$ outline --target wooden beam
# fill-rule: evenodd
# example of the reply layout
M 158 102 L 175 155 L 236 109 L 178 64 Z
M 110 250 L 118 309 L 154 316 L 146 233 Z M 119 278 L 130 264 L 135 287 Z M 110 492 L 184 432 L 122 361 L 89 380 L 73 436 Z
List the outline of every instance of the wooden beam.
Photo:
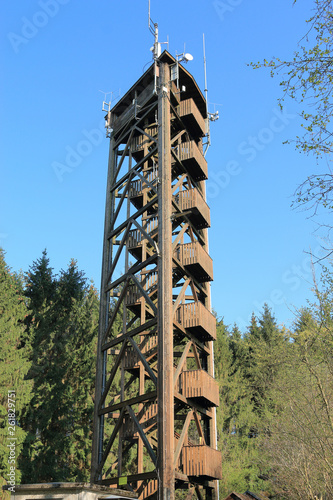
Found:
M 145 480 L 146 479 L 155 479 L 157 478 L 157 474 L 156 470 L 154 471 L 138 474 L 134 474 L 126 476 L 125 476 L 127 480 L 128 483 Z M 119 480 L 119 477 L 115 477 L 117 478 L 113 478 L 101 480 L 97 482 L 97 484 L 104 485 L 109 486 L 107 485 L 118 484 Z M 113 491 L 111 490 L 110 494 Z
M 157 379 L 149 364 L 148 363 L 143 354 L 140 350 L 138 346 L 132 337 L 129 337 L 129 341 L 137 353 L 139 358 L 139 359 L 144 366 L 146 370 L 146 371 L 149 375 L 155 386 L 157 385 Z
M 127 227 L 128 221 L 127 219 L 126 221 L 119 226 L 113 230 L 108 232 L 107 237 L 107 239 L 111 239 L 118 235 Z M 153 200 L 149 202 L 130 217 L 133 219 L 136 219 L 145 213 L 149 208 L 153 206 L 156 202 L 157 201 Z
M 181 435 L 178 441 L 174 459 L 174 466 L 176 469 L 181 449 L 182 449 L 185 438 L 186 437 L 189 425 L 193 417 L 193 410 L 191 410 L 188 414 L 185 421 L 182 431 Z
M 191 281 L 190 279 L 187 279 L 184 283 L 176 300 L 173 305 L 173 316 L 174 316 L 179 305 L 185 297 L 187 287 L 188 287 Z
M 101 415 L 121 409 L 129 405 L 132 405 L 140 403 L 147 401 L 156 399 L 157 395 L 157 391 L 150 391 L 150 392 L 131 398 L 127 400 L 114 405 L 109 406 L 105 408 L 99 410 L 99 414 Z
M 192 345 L 192 343 L 193 342 L 189 341 L 186 346 L 182 354 L 181 358 L 179 362 L 176 370 L 174 374 L 174 387 L 182 370 L 183 366 L 185 362 L 190 349 Z
M 147 438 L 147 437 L 134 413 L 133 409 L 129 406 L 127 406 L 127 411 L 128 411 L 138 430 L 140 436 L 147 450 L 149 455 L 153 462 L 156 467 L 157 464 L 157 458 Z
M 175 494 L 174 448 L 174 413 L 173 358 L 173 325 L 172 302 L 172 236 L 171 213 L 172 199 L 171 184 L 172 180 L 171 175 L 170 112 L 170 70 L 167 63 L 160 63 L 160 85 L 158 95 L 158 126 L 159 130 L 158 145 L 158 166 L 159 172 L 158 197 L 159 201 L 158 206 L 158 242 L 160 253 L 158 260 L 158 369 L 159 373 L 157 390 L 158 398 L 158 455 L 159 471 L 158 500 L 174 500 Z
M 101 460 L 98 466 L 95 481 L 101 472 L 109 453 L 113 443 L 118 433 L 119 429 L 122 424 L 122 419 L 126 408 L 122 408 L 119 418 L 116 423 L 111 436 L 105 449 Z
M 110 376 L 107 382 L 99 403 L 99 409 L 101 409 L 104 403 L 109 390 L 116 374 L 125 351 L 127 345 L 127 341 L 125 341 L 122 346 L 118 355 L 116 358 L 115 362 L 111 371 Z
M 129 274 L 134 274 L 138 272 L 142 269 L 146 267 L 150 264 L 156 261 L 157 257 L 158 256 L 155 255 L 151 256 L 143 262 L 133 265 L 128 271 Z M 119 285 L 128 278 L 128 275 L 123 275 L 123 276 L 116 280 L 112 283 L 107 286 L 106 291 L 108 291 L 118 286 Z
M 122 335 L 121 335 L 110 341 L 102 346 L 102 350 L 104 351 L 117 345 L 121 343 L 126 339 L 130 337 L 134 336 L 156 325 L 157 324 L 157 320 L 158 319 L 154 318 L 153 319 L 145 323 L 130 331 L 126 332 L 126 334 Z

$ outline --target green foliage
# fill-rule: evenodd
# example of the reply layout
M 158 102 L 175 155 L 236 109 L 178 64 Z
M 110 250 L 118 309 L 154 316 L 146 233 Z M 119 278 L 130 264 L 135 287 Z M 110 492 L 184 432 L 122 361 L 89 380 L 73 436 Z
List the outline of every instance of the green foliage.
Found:
M 249 490 L 259 493 L 264 491 L 277 499 L 331 499 L 333 493 L 333 277 L 326 268 L 319 287 L 315 284 L 315 303 L 301 310 L 291 333 L 279 327 L 267 304 L 258 318 L 253 315 L 247 331 L 242 335 L 236 326 L 229 328 L 220 320 L 217 324 L 217 339 L 215 343 L 215 372 L 220 388 L 220 405 L 217 411 L 217 434 L 223 462 L 223 478 L 220 484 L 221 498 L 233 490 L 241 492 Z M 0 399 L 0 479 L 4 483 L 8 458 L 6 446 L 7 430 L 7 390 L 14 389 L 18 395 L 16 407 L 18 421 L 16 450 L 19 457 L 16 482 L 89 481 L 95 362 L 99 303 L 96 290 L 87 281 L 74 260 L 58 277 L 54 275 L 46 251 L 31 267 L 24 284 L 22 277 L 11 274 L 4 260 L 4 254 L 0 252 L 0 347 L 4 357 L 0 367 L 0 380 L 4 390 Z M 138 390 L 132 383 L 126 389 L 130 374 L 122 378 L 117 372 L 108 404 L 117 399 L 122 391 Z M 128 458 L 125 473 L 132 473 L 138 452 L 130 441 L 123 441 L 123 452 Z M 114 334 L 121 331 L 124 312 L 121 307 L 114 325 Z M 112 418 L 106 420 L 107 432 L 112 432 Z M 151 460 L 144 455 L 145 466 L 151 471 Z M 105 467 L 111 467 L 117 455 L 112 455 Z M 112 369 L 113 357 L 108 356 L 108 373 Z
M 269 401 L 274 402 L 270 412 L 265 414 L 263 421 L 267 430 L 260 444 L 261 454 L 261 467 L 270 483 L 276 498 L 287 499 L 291 498 L 300 499 L 306 498 L 313 500 L 320 498 L 327 500 L 333 497 L 333 438 L 333 283 L 331 274 L 326 270 L 320 287 L 315 286 L 316 303 L 300 311 L 292 332 L 289 332 L 289 341 L 283 347 L 282 368 L 277 372 L 273 383 L 267 388 L 266 397 Z
M 223 478 L 220 484 L 220 492 L 222 497 L 233 491 L 243 492 L 249 490 L 259 493 L 263 491 L 273 491 L 272 484 L 268 480 L 269 463 L 262 463 L 262 445 L 269 433 L 269 425 L 272 418 L 278 411 L 277 402 L 272 396 L 272 389 L 275 385 L 275 381 L 284 368 L 284 353 L 288 345 L 286 331 L 278 327 L 275 318 L 266 304 L 258 320 L 253 314 L 246 334 L 242 335 L 235 325 L 230 332 L 221 320 L 217 326 L 217 339 L 215 347 L 216 376 L 220 385 L 220 406 L 217 411 L 217 420 L 219 448 L 222 452 Z
M 245 340 L 248 346 L 248 355 L 247 362 L 245 366 L 245 373 L 252 392 L 252 400 L 256 414 L 261 417 L 268 412 L 273 411 L 274 406 L 274 402 L 267 398 L 267 392 L 274 383 L 276 377 L 283 365 L 283 356 L 286 339 L 285 331 L 278 328 L 275 319 L 266 303 L 265 305 L 258 326 L 254 317 L 248 332 L 245 336 Z M 254 434 L 258 431 L 254 429 Z
M 54 276 L 45 251 L 41 258 L 33 264 L 27 276 L 27 295 L 30 304 L 31 314 L 28 319 L 28 329 L 33 338 L 32 366 L 29 374 L 33 382 L 33 398 L 24 416 L 23 422 L 28 434 L 21 459 L 24 480 L 28 482 L 60 481 L 73 480 L 83 481 L 89 479 L 91 439 L 91 427 L 93 412 L 93 395 L 98 317 L 98 296 L 93 286 L 88 286 L 82 272 L 78 270 L 76 262 L 72 260 L 67 270 L 61 272 L 59 278 Z
M 26 434 L 21 425 L 21 415 L 31 398 L 31 383 L 25 379 L 30 366 L 29 358 L 30 346 L 27 341 L 24 320 L 27 314 L 27 310 L 22 293 L 22 283 L 19 277 L 11 273 L 5 261 L 4 253 L 0 248 L 0 349 L 2 362 L 0 364 L 0 383 L 1 387 L 0 402 L 0 487 L 6 482 L 11 465 L 15 467 L 15 481 L 19 484 L 21 477 L 21 472 L 18 468 L 17 458 L 21 451 Z M 9 440 L 9 426 L 13 428 L 12 419 L 16 423 L 13 437 L 15 437 L 14 464 L 12 465 L 9 454 L 10 450 L 8 446 Z M 15 409 L 15 418 L 8 420 L 8 407 Z M 11 395 L 9 404 L 8 399 L 8 391 L 15 391 L 15 396 Z
M 220 387 L 220 405 L 217 411 L 218 445 L 222 453 L 223 478 L 220 482 L 220 493 L 222 497 L 227 495 L 232 490 L 241 492 L 248 489 L 260 491 L 265 483 L 259 478 L 258 453 L 255 439 L 251 439 L 251 433 L 256 423 L 251 387 L 247 380 L 245 367 L 248 357 L 248 347 L 238 329 L 233 327 L 231 334 L 221 320 L 217 327 L 217 339 L 215 345 L 215 358 L 216 374 Z

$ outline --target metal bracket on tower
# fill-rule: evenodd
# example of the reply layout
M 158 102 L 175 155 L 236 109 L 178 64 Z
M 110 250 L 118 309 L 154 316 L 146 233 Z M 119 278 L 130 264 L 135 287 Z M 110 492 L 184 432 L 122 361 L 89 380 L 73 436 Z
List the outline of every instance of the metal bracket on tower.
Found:
M 206 64 L 205 43 L 205 37 L 203 33 L 203 46 L 204 66 L 205 90 L 206 108 L 207 117 L 206 120 L 206 133 L 207 141 L 205 144 L 204 156 L 206 156 L 208 150 L 211 144 L 210 127 L 210 122 L 218 121 L 219 117 L 219 112 L 217 111 L 211 114 L 208 110 L 208 98 L 207 77 Z
M 208 116 L 209 120 L 213 122 L 218 120 L 219 118 L 219 112 L 217 111 L 213 113 L 210 113 L 209 111 Z
M 104 94 L 104 98 L 102 107 L 102 111 L 106 113 L 107 113 L 105 120 L 106 137 L 109 138 L 111 137 L 111 134 L 113 130 L 111 126 L 111 107 L 112 101 L 120 97 L 120 89 L 117 96 L 114 96 L 114 92 L 106 92 L 99 90 Z M 109 95 L 110 93 L 111 97 L 109 101 L 107 101 L 107 95 Z
M 139 111 L 141 107 L 142 106 L 138 105 L 137 100 L 137 92 L 135 92 L 135 97 L 133 101 L 134 109 L 134 116 L 136 120 L 140 119 L 138 117 L 138 111 Z
M 102 111 L 107 112 L 107 115 L 105 121 L 106 137 L 109 138 L 111 137 L 112 130 L 111 123 L 111 101 L 108 102 L 104 101 L 103 100 L 103 104 Z
M 106 118 L 105 116 L 105 121 L 106 137 L 108 138 L 110 137 L 112 132 L 111 123 L 111 110 L 112 94 L 114 93 L 110 92 L 106 93 L 102 91 L 99 92 L 105 93 L 104 94 L 104 98 L 102 107 L 102 111 L 107 113 Z M 111 98 L 108 102 L 106 99 L 108 94 L 111 94 Z

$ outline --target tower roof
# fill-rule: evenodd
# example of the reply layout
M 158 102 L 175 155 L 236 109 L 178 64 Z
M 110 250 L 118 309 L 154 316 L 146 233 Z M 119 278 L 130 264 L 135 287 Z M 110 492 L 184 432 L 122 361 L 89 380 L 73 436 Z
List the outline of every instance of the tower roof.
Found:
M 112 113 L 117 116 L 120 116 L 132 103 L 135 98 L 135 93 L 139 94 L 153 81 L 154 75 L 154 62 L 148 69 L 134 84 L 112 109 Z M 207 118 L 206 101 L 200 89 L 193 76 L 179 63 L 179 77 L 180 85 L 186 87 L 186 94 L 192 97 L 204 118 Z M 165 50 L 156 61 L 168 63 L 170 65 L 177 63 L 177 61 L 169 52 Z

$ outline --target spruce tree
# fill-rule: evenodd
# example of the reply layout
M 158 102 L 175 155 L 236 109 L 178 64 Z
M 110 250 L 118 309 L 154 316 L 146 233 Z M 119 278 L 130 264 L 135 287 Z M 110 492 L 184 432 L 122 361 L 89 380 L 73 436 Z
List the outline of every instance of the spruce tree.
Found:
M 1 387 L 0 400 L 0 487 L 14 477 L 14 483 L 19 484 L 21 480 L 21 472 L 18 466 L 18 457 L 21 451 L 23 442 L 26 434 L 21 427 L 21 416 L 24 409 L 29 403 L 31 396 L 31 383 L 25 379 L 30 367 L 29 357 L 30 351 L 30 346 L 26 336 L 26 329 L 24 321 L 27 314 L 27 310 L 22 293 L 22 285 L 20 278 L 11 273 L 5 261 L 4 251 L 0 248 L 0 350 L 1 354 L 0 367 L 0 383 Z M 14 446 L 7 446 L 14 442 Z M 13 470 L 14 474 L 8 475 Z
M 25 480 L 36 482 L 79 480 L 88 480 L 90 466 L 89 461 L 93 405 L 92 401 L 95 361 L 95 351 L 98 317 L 98 297 L 95 289 L 87 284 L 83 272 L 78 270 L 76 262 L 72 259 L 67 270 L 62 270 L 58 278 L 54 276 L 45 251 L 42 258 L 33 264 L 28 274 L 27 291 L 32 311 L 29 326 L 38 342 L 34 341 L 33 366 L 30 372 L 33 382 L 33 398 L 24 419 L 24 423 L 29 434 L 25 442 L 22 464 Z
M 223 478 L 220 482 L 220 493 L 222 498 L 232 491 L 244 491 L 248 489 L 258 491 L 263 488 L 264 482 L 259 478 L 258 451 L 255 443 L 250 437 L 251 430 L 255 424 L 257 418 L 253 410 L 252 393 L 246 377 L 245 368 L 247 357 L 247 346 L 236 325 L 230 333 L 228 329 L 221 320 L 217 325 L 217 339 L 215 343 L 215 353 L 216 375 L 220 388 L 220 405 L 217 411 L 218 437 L 219 448 L 222 453 L 223 470 L 224 470 Z
M 246 335 L 246 340 L 248 348 L 248 356 L 246 366 L 246 375 L 252 391 L 252 399 L 255 411 L 259 418 L 263 416 L 265 412 L 272 410 L 271 402 L 267 396 L 267 392 L 272 385 L 279 371 L 283 366 L 283 354 L 287 338 L 285 330 L 278 328 L 275 318 L 267 304 L 265 303 L 261 316 L 258 321 L 252 316 L 251 324 Z M 258 429 L 253 429 L 254 436 L 257 435 Z

